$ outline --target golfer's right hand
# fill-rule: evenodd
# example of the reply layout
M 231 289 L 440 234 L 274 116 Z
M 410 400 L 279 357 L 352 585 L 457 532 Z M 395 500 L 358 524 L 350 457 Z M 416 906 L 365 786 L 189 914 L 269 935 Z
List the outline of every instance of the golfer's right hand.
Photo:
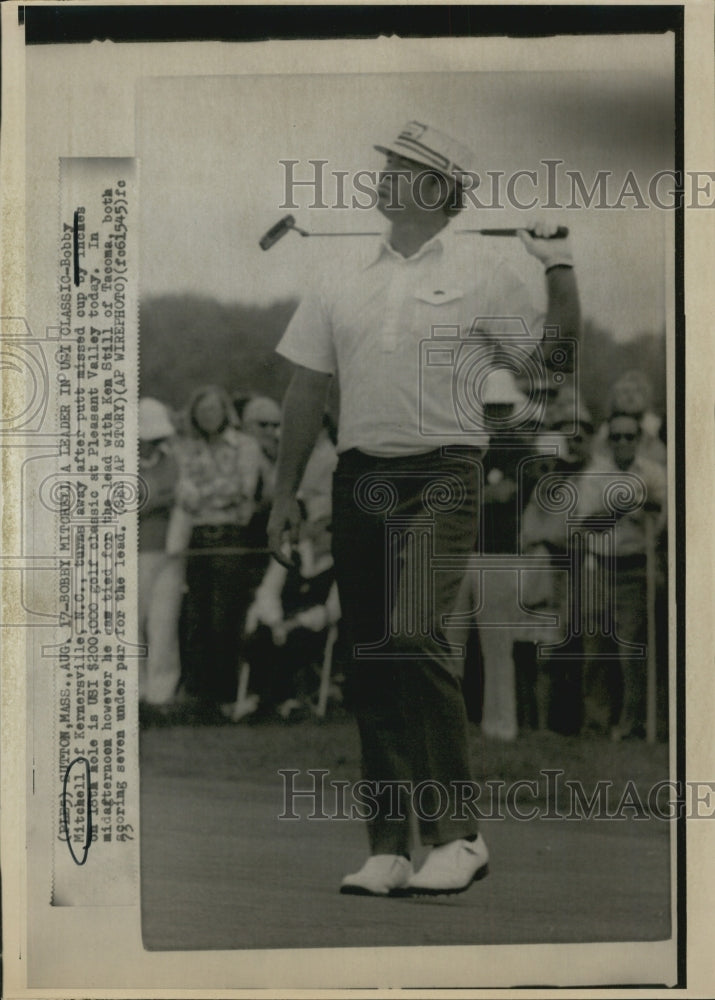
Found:
M 290 555 L 291 550 L 298 543 L 301 520 L 300 509 L 295 497 L 287 498 L 276 497 L 273 504 L 267 527 L 268 544 L 272 554 L 277 561 L 287 568 L 291 568 L 292 562 Z

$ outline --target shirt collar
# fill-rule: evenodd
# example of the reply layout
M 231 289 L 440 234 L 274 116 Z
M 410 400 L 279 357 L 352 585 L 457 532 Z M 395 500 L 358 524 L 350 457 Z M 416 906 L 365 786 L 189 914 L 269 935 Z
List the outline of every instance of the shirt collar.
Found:
M 401 261 L 416 261 L 431 253 L 449 253 L 453 245 L 455 236 L 449 223 L 445 227 L 423 244 L 415 254 L 408 258 L 404 258 L 393 249 L 389 242 L 389 231 L 382 234 L 374 251 L 365 264 L 362 270 L 366 270 L 376 263 L 384 256 L 390 256 Z

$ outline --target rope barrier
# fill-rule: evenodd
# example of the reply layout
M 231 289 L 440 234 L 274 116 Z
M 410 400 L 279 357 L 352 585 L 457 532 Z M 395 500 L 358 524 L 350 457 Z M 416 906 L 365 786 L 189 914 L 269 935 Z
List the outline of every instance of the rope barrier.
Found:
M 177 552 L 166 553 L 172 557 L 205 557 L 219 555 L 249 555 L 253 554 L 258 555 L 270 554 L 272 550 L 269 548 L 251 548 L 232 546 L 225 547 L 205 548 L 191 548 L 183 549 Z

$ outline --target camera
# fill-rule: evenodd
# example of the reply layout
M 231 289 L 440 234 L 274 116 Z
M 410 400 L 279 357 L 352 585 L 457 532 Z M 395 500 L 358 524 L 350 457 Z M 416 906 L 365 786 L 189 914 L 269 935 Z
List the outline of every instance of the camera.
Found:
M 476 317 L 468 330 L 456 325 L 432 326 L 430 337 L 420 342 L 419 431 L 426 436 L 443 436 L 448 433 L 471 435 L 498 433 L 520 435 L 540 433 L 547 421 L 547 411 L 556 396 L 574 381 L 570 378 L 577 368 L 577 341 L 561 337 L 557 328 L 545 327 L 543 340 L 535 341 L 522 317 Z M 569 421 L 575 429 L 577 391 L 564 394 L 573 399 L 573 406 L 569 406 L 564 433 L 569 433 Z M 449 399 L 453 423 L 452 428 L 444 427 L 444 407 L 439 405 L 443 399 Z
M 48 326 L 44 340 L 34 336 L 25 317 L 0 317 L 0 331 L 3 348 L 0 363 L 2 372 L 5 403 L 5 411 L 0 422 L 0 436 L 21 435 L 27 446 L 31 446 L 25 435 L 40 434 L 44 431 L 50 395 L 50 371 L 48 361 L 48 353 L 61 350 L 57 331 Z

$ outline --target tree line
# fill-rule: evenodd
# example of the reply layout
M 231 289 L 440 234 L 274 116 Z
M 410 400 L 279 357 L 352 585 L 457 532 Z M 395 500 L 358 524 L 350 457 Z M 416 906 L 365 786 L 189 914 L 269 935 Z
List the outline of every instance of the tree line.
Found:
M 156 397 L 176 409 L 183 407 L 195 388 L 208 383 L 221 385 L 232 394 L 260 393 L 281 399 L 290 378 L 291 366 L 274 350 L 297 305 L 294 299 L 283 299 L 267 305 L 232 303 L 226 304 L 209 297 L 185 294 L 146 298 L 140 305 L 140 385 L 142 394 Z M 583 396 L 597 423 L 605 418 L 610 387 L 618 376 L 629 369 L 639 368 L 649 379 L 653 387 L 655 411 L 664 415 L 666 396 L 666 344 L 664 331 L 644 331 L 628 341 L 622 342 L 591 318 L 586 318 L 581 342 L 579 371 Z

